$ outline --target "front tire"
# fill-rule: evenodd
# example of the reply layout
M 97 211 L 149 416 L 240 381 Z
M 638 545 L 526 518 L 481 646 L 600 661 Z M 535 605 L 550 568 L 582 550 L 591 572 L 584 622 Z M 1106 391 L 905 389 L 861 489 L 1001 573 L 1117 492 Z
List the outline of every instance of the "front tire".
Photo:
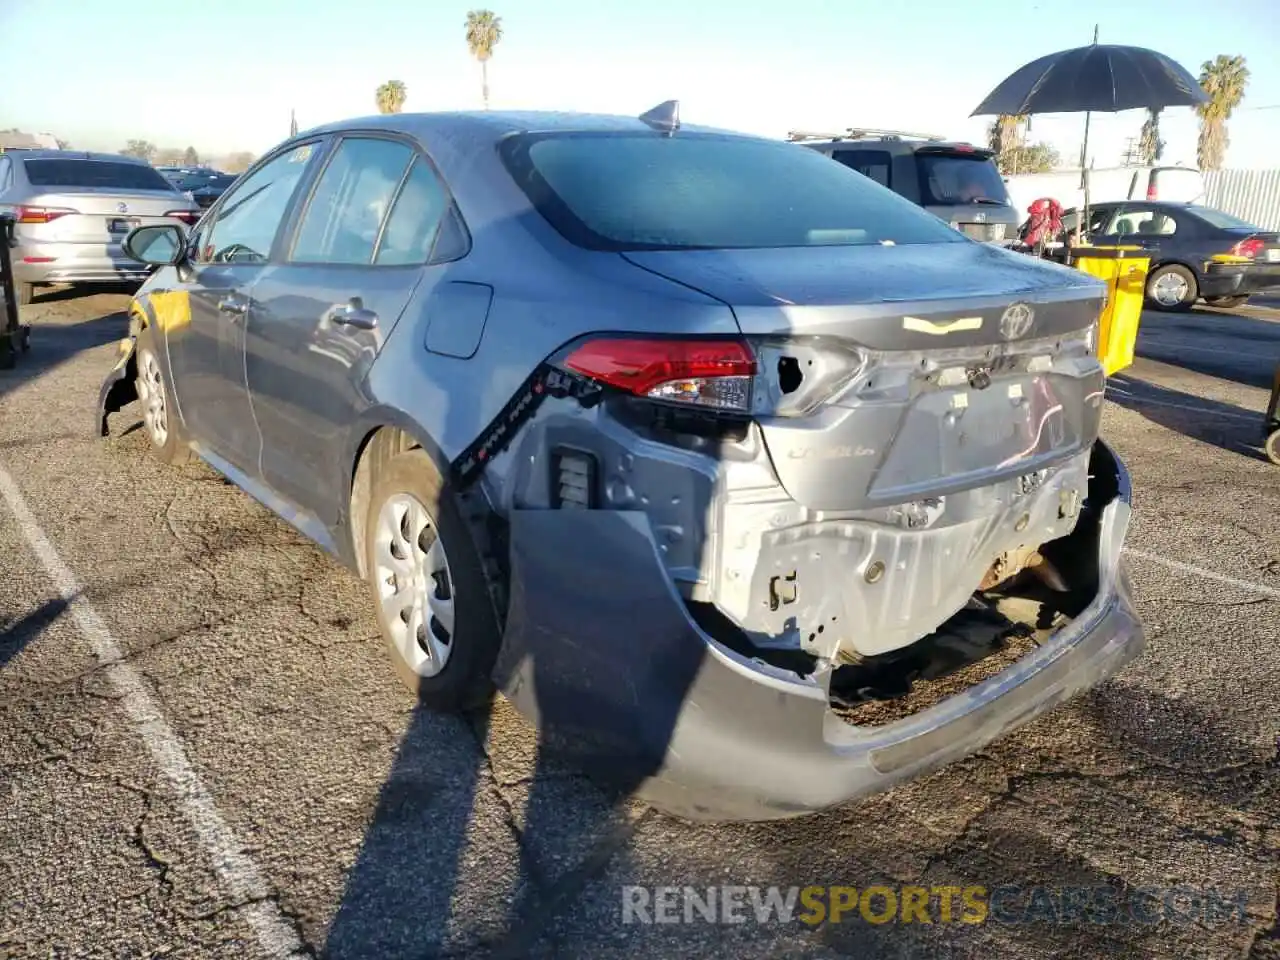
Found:
M 158 342 L 151 327 L 145 327 L 139 332 L 135 346 L 136 388 L 138 400 L 142 407 L 144 428 L 148 436 L 153 455 L 163 463 L 174 465 L 188 462 L 191 453 L 178 421 L 173 394 L 160 359 Z
M 1179 264 L 1170 264 L 1161 267 L 1151 273 L 1147 281 L 1146 295 L 1149 302 L 1158 309 L 1179 312 L 1189 310 L 1199 297 L 1198 286 L 1195 276 L 1188 268 Z
M 376 467 L 366 520 L 364 549 L 367 575 L 379 625 L 398 676 L 424 707 L 437 712 L 455 712 L 481 704 L 492 696 L 491 672 L 498 653 L 500 633 L 491 604 L 481 562 L 463 520 L 435 464 L 423 450 L 417 449 L 398 454 Z

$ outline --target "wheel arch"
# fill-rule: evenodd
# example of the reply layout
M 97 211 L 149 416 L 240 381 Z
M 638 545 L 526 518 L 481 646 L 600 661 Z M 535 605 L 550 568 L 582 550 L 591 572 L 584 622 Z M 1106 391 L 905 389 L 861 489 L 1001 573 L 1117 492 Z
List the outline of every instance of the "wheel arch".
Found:
M 352 432 L 353 440 L 346 462 L 349 466 L 346 477 L 344 510 L 348 535 L 346 539 L 357 572 L 363 579 L 367 574 L 363 547 L 365 519 L 376 465 L 401 453 L 416 449 L 425 451 L 444 478 L 448 476 L 448 463 L 436 443 L 404 414 L 391 408 L 379 408 L 366 415 Z
M 1201 295 L 1200 289 L 1202 285 L 1202 272 L 1191 263 L 1175 257 L 1166 257 L 1159 260 L 1153 260 L 1149 267 L 1146 280 L 1144 284 L 1144 294 L 1149 286 L 1150 279 L 1157 271 L 1166 267 L 1175 266 L 1181 267 L 1190 272 L 1196 284 L 1196 299 L 1200 299 Z

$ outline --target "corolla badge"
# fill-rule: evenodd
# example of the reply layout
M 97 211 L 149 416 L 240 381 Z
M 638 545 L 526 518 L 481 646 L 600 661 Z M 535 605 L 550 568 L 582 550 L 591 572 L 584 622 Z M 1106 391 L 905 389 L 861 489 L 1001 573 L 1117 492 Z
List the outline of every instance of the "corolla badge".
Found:
M 126 213 L 128 211 L 128 207 L 127 203 L 123 202 L 118 202 L 116 206 L 118 212 L 122 213 Z
M 1005 310 L 1000 319 L 999 324 L 1000 334 L 1007 340 L 1014 340 L 1023 337 L 1031 328 L 1034 318 L 1034 312 L 1030 305 L 1019 302 L 1011 305 Z

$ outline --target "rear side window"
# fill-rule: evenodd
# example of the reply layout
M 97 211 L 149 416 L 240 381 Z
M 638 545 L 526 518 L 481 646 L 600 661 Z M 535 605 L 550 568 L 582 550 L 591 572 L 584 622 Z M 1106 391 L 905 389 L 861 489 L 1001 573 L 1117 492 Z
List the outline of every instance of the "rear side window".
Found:
M 1255 225 L 1231 214 L 1211 208 L 1197 207 L 1191 211 L 1192 215 L 1216 228 L 1231 230 L 1248 230 L 1257 232 L 1261 229 Z
M 37 187 L 110 188 L 128 190 L 153 190 L 172 191 L 173 187 L 161 174 L 149 165 L 110 161 L 79 159 L 29 159 L 22 161 L 28 181 Z
M 421 159 L 417 159 L 411 172 L 395 202 L 379 243 L 375 261 L 379 265 L 424 264 L 430 256 L 440 223 L 448 205 L 448 198 L 441 182 L 429 165 Z
M 921 152 L 915 155 L 919 169 L 922 202 L 926 205 L 960 205 L 994 201 L 1000 203 L 1009 203 L 1007 191 L 997 168 L 991 160 L 978 156 L 967 156 L 959 154 L 933 154 Z
M 302 219 L 290 259 L 294 262 L 367 265 L 372 262 L 382 224 L 397 190 L 414 156 L 410 147 L 393 141 L 369 138 L 344 139 L 322 174 Z
M 833 153 L 834 159 L 885 187 L 891 187 L 892 156 L 886 151 L 856 150 L 838 150 Z
M 772 248 L 892 243 L 966 242 L 957 232 L 905 199 L 810 148 L 791 143 L 719 134 L 681 133 L 668 137 L 657 133 L 578 132 L 516 135 L 501 142 L 504 163 L 534 206 L 565 238 L 585 248 L 607 250 L 651 250 Z

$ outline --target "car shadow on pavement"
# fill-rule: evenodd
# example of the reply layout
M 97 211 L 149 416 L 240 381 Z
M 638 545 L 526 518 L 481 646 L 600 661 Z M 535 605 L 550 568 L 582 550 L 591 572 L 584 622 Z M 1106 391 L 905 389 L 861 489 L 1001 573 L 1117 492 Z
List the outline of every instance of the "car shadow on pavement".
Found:
M 64 285 L 54 287 L 38 288 L 33 298 L 33 307 L 102 294 L 132 295 L 140 285 L 136 283 L 120 283 L 103 283 Z
M 104 313 L 84 319 L 68 322 L 41 322 L 38 300 L 37 305 L 20 308 L 20 322 L 30 326 L 29 351 L 16 355 L 14 367 L 0 370 L 0 398 L 21 385 L 36 379 L 82 352 L 115 342 L 126 336 L 128 331 L 127 313 L 123 309 Z M 76 287 L 77 297 L 83 293 Z
M 546 955 L 553 922 L 606 868 L 623 857 L 637 820 L 634 796 L 646 780 L 658 772 L 685 695 L 705 652 L 695 645 L 679 664 L 659 658 L 651 664 L 652 676 L 661 678 L 669 696 L 653 699 L 641 730 L 628 700 L 609 684 L 618 679 L 595 663 L 567 664 L 556 643 L 524 647 L 519 665 L 536 692 L 538 727 L 531 765 L 510 756 L 522 747 L 492 737 L 501 694 L 460 720 L 416 706 L 378 800 L 327 935 L 323 956 L 335 958 L 452 957 L 520 958 Z M 576 611 L 602 635 L 621 626 L 598 611 Z M 514 662 L 500 662 L 497 671 L 500 685 L 513 683 Z M 506 710 L 505 736 L 511 736 L 511 710 Z M 601 571 L 601 594 L 607 589 L 608 571 Z M 635 676 L 636 689 L 644 689 L 645 677 Z
M 1255 316 L 1206 308 L 1198 308 L 1190 312 L 1178 313 L 1145 312 L 1139 326 L 1136 353 L 1139 357 L 1194 373 L 1257 388 L 1269 388 L 1276 364 L 1280 362 L 1280 323 Z
M 57 597 L 48 600 L 35 609 L 12 621 L 0 617 L 0 669 L 4 668 L 10 661 L 16 657 L 67 610 L 69 604 L 65 598 Z
M 1138 413 L 1151 422 L 1192 439 L 1256 460 L 1265 460 L 1261 447 L 1263 436 L 1263 414 L 1235 405 L 1195 395 L 1123 374 L 1109 378 L 1106 395 L 1107 399 L 1120 406 Z

